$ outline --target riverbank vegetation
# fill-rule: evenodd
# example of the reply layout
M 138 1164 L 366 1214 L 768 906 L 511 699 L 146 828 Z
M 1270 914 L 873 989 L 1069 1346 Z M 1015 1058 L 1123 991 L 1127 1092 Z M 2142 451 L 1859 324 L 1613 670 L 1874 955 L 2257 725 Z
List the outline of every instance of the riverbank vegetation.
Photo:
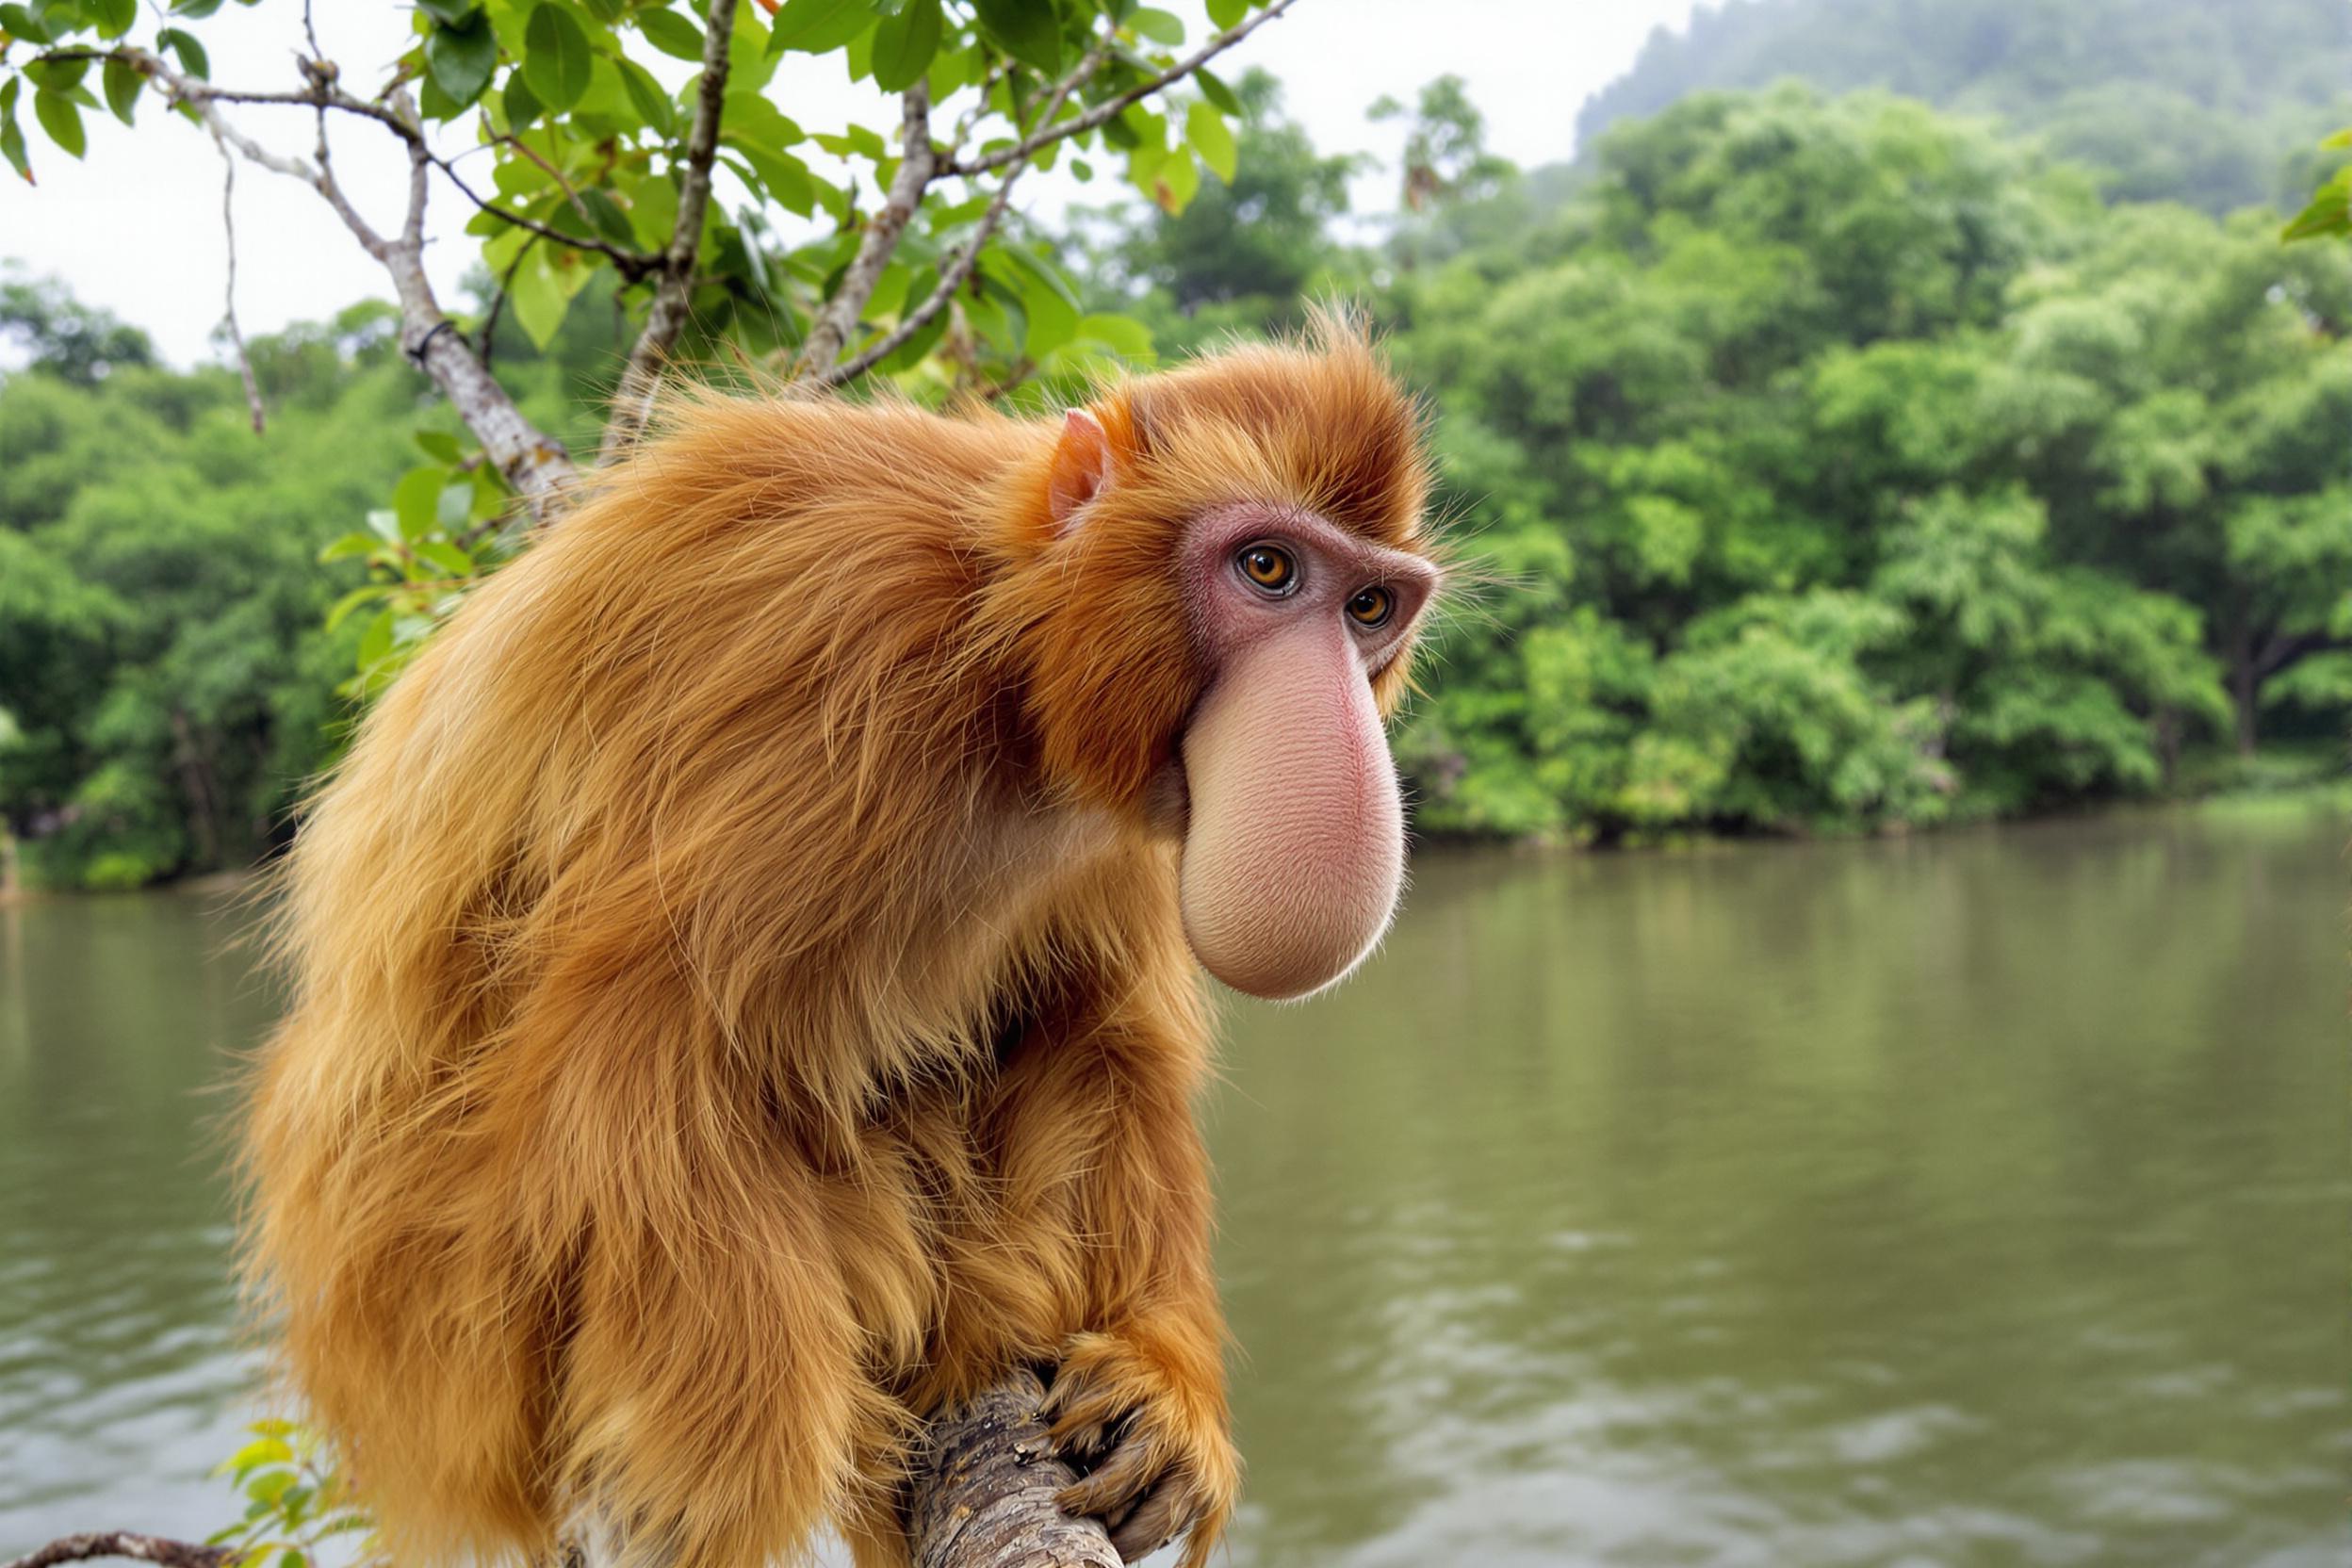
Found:
M 1233 332 L 1283 331 L 1317 293 L 1362 299 L 1435 415 L 1447 511 L 1482 580 L 1455 606 L 1399 743 L 1429 831 L 1633 842 L 1702 832 L 1860 832 L 2338 772 L 2352 694 L 2351 246 L 2280 243 L 2279 192 L 2318 178 L 2311 139 L 2350 49 L 2285 0 L 2230 37 L 2233 78 L 2282 85 L 2270 108 L 2296 135 L 2255 147 L 2235 98 L 2176 122 L 2162 110 L 2203 25 L 2190 6 L 2111 0 L 2133 51 L 2109 59 L 2077 50 L 2059 131 L 2019 109 L 2048 3 L 1984 0 L 1952 6 L 2009 41 L 1926 81 L 1884 64 L 1934 53 L 1886 6 L 1738 5 L 1644 61 L 1586 112 L 1595 136 L 1576 164 L 1517 172 L 1484 150 L 1477 108 L 1448 81 L 1389 111 L 1412 122 L 1394 218 L 1348 217 L 1348 157 L 1314 147 L 1263 75 L 1217 86 L 1241 111 L 1232 183 L 1203 179 L 1186 201 L 1087 211 L 1023 239 L 1059 256 L 1089 320 L 1143 322 L 1114 348 L 1145 364 Z M 389 307 L 369 305 L 251 345 L 269 432 L 256 437 L 236 370 L 163 368 L 140 334 L 21 273 L 0 285 L 0 325 L 16 346 L 0 403 L 0 808 L 31 884 L 107 889 L 246 862 L 282 843 L 303 782 L 333 759 L 375 619 L 331 612 L 367 578 L 346 543 L 419 466 L 448 463 L 458 425 L 399 351 Z M 612 312 L 580 307 L 539 335 L 506 316 L 480 334 L 527 414 L 587 448 L 629 342 Z M 1799 83 L 1693 91 L 1767 71 L 1816 73 L 1833 89 L 1888 79 L 1990 120 L 1870 90 L 1837 95 Z M 2098 155 L 2154 114 L 2172 139 L 2126 169 Z M 1817 57 L 1787 41 L 1844 17 L 1850 48 Z M 999 400 L 1034 406 L 1053 389 L 1030 381 Z

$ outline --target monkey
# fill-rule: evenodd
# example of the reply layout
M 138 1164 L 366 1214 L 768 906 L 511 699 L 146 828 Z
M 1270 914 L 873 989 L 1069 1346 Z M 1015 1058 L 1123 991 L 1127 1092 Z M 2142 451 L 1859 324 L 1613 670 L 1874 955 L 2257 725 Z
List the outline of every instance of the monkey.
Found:
M 1232 1516 L 1239 1485 L 1211 1254 L 1211 1179 L 1193 1108 L 1211 1070 L 1209 973 L 1245 994 L 1290 1000 L 1337 983 L 1377 945 L 1400 898 L 1407 829 L 1385 730 L 1446 569 L 1427 503 L 1427 420 L 1358 325 L 1331 316 L 1298 341 L 1243 348 L 1118 382 L 1054 419 L 788 394 L 684 395 L 637 452 L 598 476 L 569 517 L 474 591 L 368 713 L 286 857 L 276 941 L 290 977 L 287 1011 L 259 1054 L 243 1130 L 247 1261 L 291 1385 L 403 1561 L 536 1560 L 589 1527 L 630 1562 L 727 1568 L 795 1558 L 830 1523 L 865 1568 L 906 1562 L 903 1489 L 921 1420 L 1024 1364 L 1052 1369 L 1042 1417 L 1080 1478 L 1059 1499 L 1136 1558 L 1179 1538 L 1199 1568 Z

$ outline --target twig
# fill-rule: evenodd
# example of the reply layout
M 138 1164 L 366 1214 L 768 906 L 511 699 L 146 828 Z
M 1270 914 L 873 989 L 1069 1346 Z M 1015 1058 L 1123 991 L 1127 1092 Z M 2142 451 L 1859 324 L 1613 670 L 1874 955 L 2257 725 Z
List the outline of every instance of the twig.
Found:
M 837 340 L 820 361 L 811 356 L 819 339 L 814 329 L 802 358 L 803 372 L 825 386 L 837 386 L 866 372 L 925 328 L 952 300 L 972 272 L 981 251 L 1003 221 L 1014 185 L 1029 163 L 1015 162 L 1001 179 L 994 197 L 956 259 L 943 269 L 933 291 L 881 338 L 841 364 L 829 363 L 841 346 Z M 1050 123 L 1070 94 L 1097 71 L 1108 55 L 1108 37 L 1055 85 L 1035 123 Z M 863 292 L 846 314 L 843 330 L 856 319 L 906 221 L 903 217 L 889 237 L 888 245 L 874 261 Z M 928 153 L 926 119 L 923 130 L 926 166 L 922 175 L 924 184 L 937 177 Z M 911 101 L 924 90 L 921 82 L 907 93 L 910 102 L 907 133 L 911 139 L 916 130 Z M 850 277 L 856 275 L 858 266 L 854 263 L 835 299 L 848 292 Z M 899 183 L 893 182 L 893 207 L 899 199 Z M 869 259 L 862 244 L 858 262 Z M 915 188 L 913 202 L 920 203 L 921 187 Z M 927 110 L 927 91 L 922 101 Z
M 235 186 L 236 157 L 215 125 L 212 135 L 223 164 L 222 215 L 226 255 L 226 277 L 224 286 L 224 322 L 233 345 L 253 431 L 258 435 L 266 432 L 266 416 L 246 341 L 242 334 L 236 307 L 237 243 L 233 206 Z
M 903 92 L 902 155 L 884 205 L 866 225 L 857 252 L 835 290 L 814 315 L 797 360 L 796 374 L 832 385 L 846 378 L 835 375 L 834 361 L 846 342 L 931 182 L 937 177 L 938 159 L 930 139 L 928 85 L 920 79 Z
M 631 351 L 604 433 L 600 457 L 609 462 L 632 446 L 649 419 L 662 366 L 685 327 L 690 311 L 692 285 L 721 130 L 729 64 L 728 51 L 736 10 L 735 0 L 710 0 L 707 8 L 702 70 L 694 120 L 689 131 L 676 221 L 669 246 L 662 259 L 658 283 L 645 324 Z
M 942 271 L 933 291 L 884 335 L 849 359 L 816 371 L 811 378 L 824 386 L 838 386 L 865 373 L 925 328 L 950 302 L 971 275 L 983 248 L 1000 225 L 1021 166 L 1005 175 L 977 225 L 954 260 Z
M 1045 146 L 1103 124 L 1128 106 L 1195 72 L 1212 58 L 1234 46 L 1261 26 L 1284 13 L 1297 0 L 1274 0 L 1260 14 L 1217 36 L 1183 61 L 1067 121 L 1054 124 L 1051 111 L 1041 118 L 1042 128 L 1009 146 L 968 160 L 956 160 L 941 170 L 945 174 L 972 175 L 1027 159 Z
M 221 1568 L 237 1555 L 236 1549 L 127 1532 L 93 1532 L 65 1536 L 4 1564 L 0 1568 L 52 1568 L 56 1565 L 99 1559 L 122 1558 L 161 1564 L 169 1568 Z
M 608 242 L 592 235 L 576 235 L 523 215 L 477 193 L 446 158 L 428 153 L 429 161 L 468 200 L 480 209 L 510 224 L 573 248 L 602 254 L 612 261 L 626 281 L 635 282 L 662 268 L 664 259 Z M 565 183 L 563 188 L 584 222 L 594 222 L 581 198 Z M 549 167 L 514 138 L 507 139 L 543 167 Z
M 531 249 L 539 240 L 534 237 L 524 242 L 499 280 L 498 286 L 479 330 L 475 353 L 486 369 L 492 365 L 496 329 L 509 296 L 513 280 Z

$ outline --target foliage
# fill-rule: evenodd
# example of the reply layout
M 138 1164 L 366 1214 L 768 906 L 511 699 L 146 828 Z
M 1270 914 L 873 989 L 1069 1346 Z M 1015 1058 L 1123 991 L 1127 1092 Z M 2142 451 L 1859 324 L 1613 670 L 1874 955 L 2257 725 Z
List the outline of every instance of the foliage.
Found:
M 311 1568 L 328 1555 L 342 1563 L 352 1560 L 343 1538 L 359 1537 L 358 1560 L 363 1568 L 374 1568 L 384 1561 L 369 1515 L 348 1501 L 345 1481 L 330 1462 L 315 1433 L 294 1423 L 268 1418 L 248 1427 L 253 1438 L 215 1470 L 228 1478 L 245 1501 L 241 1519 L 208 1537 L 206 1544 L 235 1547 L 238 1562 L 255 1568 Z
M 1587 101 L 1577 119 L 1578 146 L 1591 148 L 1611 124 L 1653 114 L 1696 90 L 1763 87 L 1788 76 L 1835 91 L 1876 86 L 1966 113 L 1999 115 L 2017 131 L 2041 134 L 2056 155 L 2092 167 L 2113 199 L 2178 199 L 2217 214 L 2252 203 L 2299 197 L 2310 186 L 2284 154 L 2317 136 L 2352 84 L 2352 36 L 2338 0 L 2233 0 L 2226 7 L 2187 0 L 1733 0 L 1695 9 L 1685 32 L 1655 31 L 1630 72 Z
M 1028 0 L 965 6 L 936 0 L 798 0 L 781 8 L 737 0 L 715 160 L 731 178 L 707 214 L 690 309 L 703 348 L 724 341 L 751 357 L 788 355 L 858 247 L 870 204 L 887 188 L 903 154 L 877 126 L 804 127 L 777 107 L 770 90 L 792 55 L 838 55 L 852 78 L 890 93 L 924 83 L 936 112 L 970 120 L 946 147 L 977 162 L 1040 132 L 1120 98 L 1172 64 L 1184 29 L 1173 15 L 1118 0 Z M 641 315 L 661 282 L 656 263 L 674 240 L 701 77 L 678 68 L 702 64 L 707 28 L 691 6 L 662 0 L 429 0 L 415 9 L 415 41 L 364 107 L 386 109 L 410 91 L 424 127 L 470 126 L 486 154 L 458 172 L 482 203 L 466 222 L 515 319 L 544 351 L 577 300 L 595 287 Z M 22 99 L 57 150 L 81 156 L 80 115 L 103 105 L 131 121 L 156 63 L 204 81 L 209 62 L 188 28 L 219 8 L 219 0 L 180 0 L 148 49 L 130 48 L 136 8 L 118 0 L 28 0 L 0 11 L 0 24 L 18 42 L 0 57 L 0 137 L 29 179 Z M 982 384 L 1021 363 L 1082 377 L 1106 348 L 1081 334 L 1069 286 L 1040 245 L 1002 240 L 984 254 L 972 297 L 896 351 L 884 367 L 920 387 Z M 1173 213 L 1200 190 L 1203 168 L 1219 180 L 1233 176 L 1230 90 L 1204 77 L 1205 93 L 1174 117 L 1139 101 L 1039 155 L 1049 165 L 1064 152 L 1114 161 L 1128 184 Z M 880 277 L 864 318 L 876 336 L 930 292 L 954 252 L 985 220 L 989 192 L 975 176 L 961 200 L 931 200 Z M 1099 49 L 1101 60 L 1064 96 L 1053 89 Z M 1229 26 L 1250 8 L 1221 0 L 1209 10 Z
M 2285 228 L 2281 237 L 2290 240 L 2352 236 L 2352 161 L 2339 165 L 2321 184 L 2307 205 Z M 2341 152 L 2352 148 L 2352 126 L 2332 132 L 2319 143 L 2323 151 Z
M 294 795 L 329 757 L 341 710 L 332 688 L 352 659 L 354 627 L 320 629 L 336 585 L 317 564 L 318 547 L 400 472 L 418 382 L 383 334 L 384 306 L 362 306 L 333 326 L 254 341 L 255 370 L 278 412 L 266 443 L 253 438 L 234 373 L 121 367 L 87 384 L 38 359 L 0 388 L 0 686 L 17 732 L 0 750 L 0 821 L 24 842 L 24 872 L 34 881 L 61 886 L 132 886 L 177 872 L 245 863 L 283 836 Z
M 1368 291 L 1399 364 L 1432 398 L 1446 494 L 1479 578 L 1441 626 L 1430 688 L 1399 740 L 1430 830 L 1643 840 L 1703 831 L 1838 831 L 1982 818 L 2215 777 L 2201 744 L 2338 745 L 2352 700 L 2352 503 L 2341 460 L 2352 416 L 2352 247 L 2278 244 L 2274 218 L 2217 221 L 2180 206 L 2102 206 L 2089 178 L 1984 126 L 1882 96 L 1701 95 L 1605 138 L 1585 182 L 1549 211 L 1510 180 L 1435 199 L 1372 253 L 1331 236 L 1348 172 L 1284 119 L 1271 80 L 1241 79 L 1234 183 L 1207 187 L 1180 213 L 1142 204 L 1087 218 L 1070 320 L 1140 356 L 1142 327 L 1175 344 L 1283 325 L 1307 289 Z M 229 373 L 157 371 L 131 347 L 82 352 L 111 330 L 51 288 L 12 292 L 32 362 L 0 386 L 1 806 L 37 879 L 105 887 L 242 860 L 282 838 L 298 783 L 330 759 L 346 694 L 371 691 L 463 584 L 517 547 L 499 482 L 397 351 L 397 320 L 381 305 L 253 345 L 272 429 L 256 444 Z M 533 422 L 580 445 L 596 440 L 608 368 L 630 333 L 612 311 L 571 311 L 543 349 L 482 275 L 475 338 Z
M 1761 96 L 1700 95 L 1604 139 L 1591 186 L 1545 223 L 1399 278 L 1384 302 L 1408 368 L 1435 391 L 1450 495 L 1507 587 L 1447 629 L 1433 693 L 1402 743 L 1431 828 L 1577 836 L 1864 826 L 1992 815 L 2161 787 L 2184 745 L 2229 731 L 2341 723 L 2352 521 L 2339 455 L 2352 392 L 2341 340 L 2352 268 L 2336 251 L 2281 252 L 2263 220 L 2221 224 L 2179 207 L 2102 209 L 2084 179 L 1979 127 L 1873 94 L 1830 102 L 1788 86 Z

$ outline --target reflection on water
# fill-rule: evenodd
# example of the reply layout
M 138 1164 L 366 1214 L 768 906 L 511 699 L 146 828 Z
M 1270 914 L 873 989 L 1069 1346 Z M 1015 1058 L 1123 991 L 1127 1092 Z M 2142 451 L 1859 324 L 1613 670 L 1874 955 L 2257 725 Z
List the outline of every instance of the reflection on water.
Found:
M 1341 993 L 1300 1008 L 1230 1007 L 1229 1082 L 1212 1108 L 1250 1497 L 1231 1558 L 1238 1566 L 1434 1564 L 2341 1564 L 2352 1420 L 2344 1391 L 2344 872 L 2335 823 L 2159 814 L 1891 842 L 1743 848 L 1674 857 L 1429 856 L 1386 954 Z M 0 1556 L 73 1527 L 208 1527 L 222 1511 L 203 1468 L 228 1449 L 243 1365 L 230 1348 L 223 1196 L 202 1143 L 203 1086 L 268 1009 L 193 899 L 168 896 L 41 905 L 0 915 Z

